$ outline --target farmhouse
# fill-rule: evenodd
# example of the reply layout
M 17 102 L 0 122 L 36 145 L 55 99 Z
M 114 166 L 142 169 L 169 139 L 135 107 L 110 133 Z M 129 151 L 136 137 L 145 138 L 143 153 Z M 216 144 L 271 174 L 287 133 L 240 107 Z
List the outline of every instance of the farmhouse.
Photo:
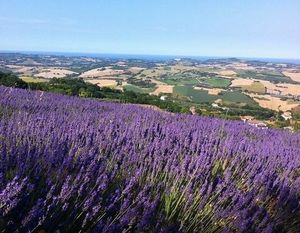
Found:
M 220 106 L 216 103 L 212 103 L 212 107 L 216 108 L 220 108 Z
M 242 116 L 241 119 L 243 122 L 255 127 L 264 129 L 268 128 L 266 123 L 265 123 L 261 121 L 256 120 L 254 117 L 250 116 Z
M 160 100 L 165 101 L 166 100 L 168 96 L 164 95 L 160 97 Z
M 245 123 L 247 123 L 249 121 L 254 120 L 254 117 L 252 116 L 241 116 L 241 120 Z
M 284 112 L 281 116 L 286 120 L 288 120 L 292 119 L 292 115 L 291 112 Z
M 196 109 L 194 106 L 191 106 L 190 109 L 190 111 L 192 115 L 196 115 L 197 114 Z
M 286 126 L 288 127 L 284 127 L 283 129 L 289 131 L 290 132 L 294 132 L 294 128 L 291 126 Z
M 254 126 L 257 128 L 265 129 L 269 128 L 267 126 L 264 122 L 260 121 L 253 119 L 255 120 L 251 120 L 247 122 L 249 125 Z

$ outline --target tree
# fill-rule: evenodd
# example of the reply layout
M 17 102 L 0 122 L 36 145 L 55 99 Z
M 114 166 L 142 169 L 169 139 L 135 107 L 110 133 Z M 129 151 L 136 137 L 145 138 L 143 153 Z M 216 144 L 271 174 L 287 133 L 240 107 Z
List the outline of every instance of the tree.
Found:
M 10 87 L 21 88 L 25 89 L 29 87 L 28 86 L 27 83 L 22 80 L 15 75 L 11 73 L 8 73 L 0 72 L 0 85 L 8 86 Z

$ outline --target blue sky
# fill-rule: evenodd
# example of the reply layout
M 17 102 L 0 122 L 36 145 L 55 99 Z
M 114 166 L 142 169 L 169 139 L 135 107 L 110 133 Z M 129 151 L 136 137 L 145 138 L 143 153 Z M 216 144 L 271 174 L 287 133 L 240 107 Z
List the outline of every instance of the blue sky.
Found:
M 300 0 L 294 0 L 85 0 L 0 0 L 0 50 L 43 51 L 70 52 L 102 53 L 135 54 L 188 55 L 205 56 L 267 57 L 282 58 L 300 58 Z

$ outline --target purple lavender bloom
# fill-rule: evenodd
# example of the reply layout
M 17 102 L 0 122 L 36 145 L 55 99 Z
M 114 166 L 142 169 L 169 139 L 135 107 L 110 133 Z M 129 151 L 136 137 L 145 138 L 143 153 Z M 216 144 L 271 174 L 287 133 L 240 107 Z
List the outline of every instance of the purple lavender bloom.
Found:
M 213 118 L 166 113 L 134 105 L 113 103 L 54 94 L 0 87 L 0 231 L 9 232 L 202 232 L 300 232 L 300 216 L 300 134 L 271 129 L 265 130 L 256 129 L 236 121 L 225 121 Z

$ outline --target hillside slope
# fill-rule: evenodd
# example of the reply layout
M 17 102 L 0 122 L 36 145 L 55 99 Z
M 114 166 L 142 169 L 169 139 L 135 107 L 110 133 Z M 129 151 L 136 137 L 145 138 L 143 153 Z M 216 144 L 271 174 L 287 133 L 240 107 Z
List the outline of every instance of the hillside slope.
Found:
M 0 232 L 23 232 L 43 230 L 47 232 L 135 232 L 300 232 L 300 134 L 293 134 L 276 130 L 260 130 L 238 122 L 180 114 L 173 115 L 137 106 L 104 102 L 41 92 L 0 87 Z

